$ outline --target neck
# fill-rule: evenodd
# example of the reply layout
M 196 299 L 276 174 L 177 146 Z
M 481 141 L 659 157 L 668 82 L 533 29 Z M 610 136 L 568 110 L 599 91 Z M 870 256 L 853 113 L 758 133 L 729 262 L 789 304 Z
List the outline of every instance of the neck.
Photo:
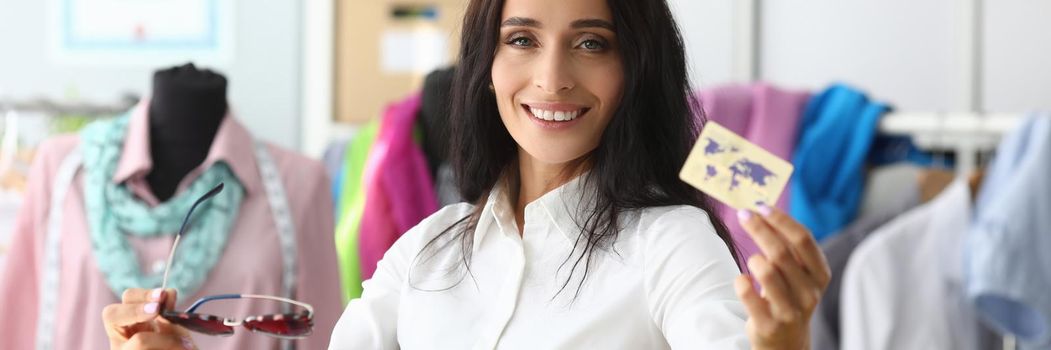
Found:
M 538 160 L 519 148 L 519 155 L 517 181 L 507 189 L 518 195 L 513 196 L 515 204 L 515 217 L 520 235 L 524 226 L 525 207 L 542 196 L 575 178 L 585 171 L 587 165 L 583 159 L 574 160 L 564 163 L 546 163 Z M 513 192 L 516 186 L 518 192 Z

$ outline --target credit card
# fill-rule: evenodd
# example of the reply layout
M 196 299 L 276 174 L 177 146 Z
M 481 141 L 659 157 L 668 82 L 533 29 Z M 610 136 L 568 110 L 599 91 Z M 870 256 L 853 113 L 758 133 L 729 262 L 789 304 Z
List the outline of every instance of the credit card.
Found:
M 788 162 L 752 143 L 715 122 L 708 121 L 680 172 L 681 179 L 712 197 L 736 209 L 745 209 L 756 210 L 759 205 L 774 206 L 786 186 L 793 171 L 793 166 Z

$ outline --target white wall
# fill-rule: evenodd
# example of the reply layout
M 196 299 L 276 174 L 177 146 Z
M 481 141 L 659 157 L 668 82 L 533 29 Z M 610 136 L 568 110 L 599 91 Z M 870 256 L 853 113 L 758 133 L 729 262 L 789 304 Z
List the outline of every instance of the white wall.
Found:
M 1051 110 L 1051 28 L 1047 25 L 1051 17 L 1051 1 L 1017 0 L 987 0 L 984 32 L 985 48 L 983 57 L 984 77 L 985 83 L 982 91 L 985 109 L 994 111 L 1023 112 L 1033 109 Z
M 669 0 L 686 37 L 695 85 L 702 87 L 741 79 L 733 71 L 740 58 L 731 54 L 736 42 L 746 39 L 735 28 L 735 6 L 751 1 L 759 6 L 758 78 L 788 87 L 817 90 L 839 80 L 866 90 L 871 96 L 888 102 L 902 110 L 920 112 L 962 112 L 977 108 L 992 112 L 1016 113 L 1034 109 L 1051 109 L 1051 68 L 1046 67 L 1051 60 L 1051 32 L 1045 23 L 1051 18 L 1051 2 L 1026 0 L 983 0 L 980 14 L 982 49 L 977 58 L 972 52 L 969 0 L 890 0 L 868 1 L 817 0 L 795 1 L 727 0 Z M 968 88 L 972 78 L 978 83 L 975 95 Z M 975 57 L 979 60 L 978 72 L 971 63 Z
M 949 9 L 956 0 L 892 0 L 870 1 L 812 0 L 808 1 L 763 1 L 761 20 L 761 78 L 783 85 L 811 89 L 820 89 L 832 82 L 843 81 L 864 89 L 874 96 L 890 101 L 903 109 L 941 110 L 953 108 L 953 68 L 956 60 L 953 44 L 953 14 Z
M 239 0 L 234 3 L 236 22 L 234 58 L 229 65 L 210 67 L 226 74 L 230 84 L 228 92 L 232 106 L 244 124 L 260 138 L 296 149 L 299 140 L 301 29 L 301 3 L 296 0 L 251 1 Z M 113 103 L 125 92 L 147 93 L 153 71 L 158 68 L 183 62 L 174 62 L 156 67 L 111 67 L 59 65 L 50 61 L 48 52 L 47 35 L 48 1 L 0 0 L 0 98 L 26 98 L 45 97 L 61 99 L 74 95 L 90 102 Z
M 688 0 L 669 0 L 669 5 L 676 16 L 676 20 L 682 32 L 687 49 L 687 57 L 690 63 L 691 79 L 693 86 L 701 88 L 717 83 L 737 80 L 733 73 L 735 64 L 733 52 L 734 8 L 734 0 L 712 0 L 708 1 Z

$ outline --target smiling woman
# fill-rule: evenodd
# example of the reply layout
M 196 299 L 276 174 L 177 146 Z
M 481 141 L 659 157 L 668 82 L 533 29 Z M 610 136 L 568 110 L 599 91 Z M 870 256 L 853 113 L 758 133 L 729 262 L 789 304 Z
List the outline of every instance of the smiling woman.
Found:
M 587 2 L 537 9 L 533 4 L 511 1 L 505 5 L 504 12 L 506 19 L 501 23 L 500 40 L 492 65 L 492 82 L 499 112 L 504 125 L 516 142 L 524 151 L 519 153 L 534 158 L 542 164 L 558 165 L 583 157 L 596 148 L 620 101 L 623 88 L 623 72 L 620 56 L 615 45 L 617 38 L 608 8 L 598 11 L 589 10 Z
M 588 348 L 667 349 L 808 349 L 808 320 L 828 280 L 828 266 L 808 231 L 779 210 L 763 207 L 758 215 L 742 211 L 740 220 L 765 253 L 749 258 L 749 266 L 764 291 L 762 296 L 737 268 L 740 259 L 723 223 L 711 215 L 709 198 L 678 179 L 678 173 L 701 126 L 695 121 L 681 36 L 665 0 L 471 0 L 464 18 L 460 57 L 452 88 L 450 152 L 464 203 L 446 207 L 403 235 L 380 261 L 372 279 L 365 282 L 362 297 L 351 301 L 333 332 L 330 349 L 480 349 L 507 348 L 566 349 Z
M 451 149 L 461 194 L 469 204 L 447 207 L 408 233 L 388 252 L 361 299 L 352 301 L 333 334 L 332 349 L 373 348 L 668 348 L 807 349 L 807 321 L 828 277 L 823 258 L 807 231 L 776 209 L 742 219 L 772 258 L 754 257 L 750 265 L 769 296 L 761 297 L 736 267 L 737 254 L 722 222 L 711 216 L 708 198 L 678 179 L 678 171 L 700 129 L 692 115 L 697 105 L 691 98 L 682 39 L 666 3 L 661 0 L 471 0 L 464 20 L 460 59 L 452 88 Z

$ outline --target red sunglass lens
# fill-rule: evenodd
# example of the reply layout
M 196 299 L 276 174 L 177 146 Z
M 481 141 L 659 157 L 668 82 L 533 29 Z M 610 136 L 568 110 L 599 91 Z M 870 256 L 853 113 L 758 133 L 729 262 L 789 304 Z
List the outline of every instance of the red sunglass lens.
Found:
M 312 317 L 305 313 L 298 314 L 279 314 L 253 317 L 245 320 L 244 326 L 253 331 L 266 333 L 281 336 L 296 337 L 310 335 L 313 325 Z
M 204 334 L 213 335 L 230 335 L 234 333 L 234 328 L 224 324 L 223 319 L 210 315 L 166 312 L 162 315 L 165 319 L 174 324 L 179 325 L 192 331 Z

